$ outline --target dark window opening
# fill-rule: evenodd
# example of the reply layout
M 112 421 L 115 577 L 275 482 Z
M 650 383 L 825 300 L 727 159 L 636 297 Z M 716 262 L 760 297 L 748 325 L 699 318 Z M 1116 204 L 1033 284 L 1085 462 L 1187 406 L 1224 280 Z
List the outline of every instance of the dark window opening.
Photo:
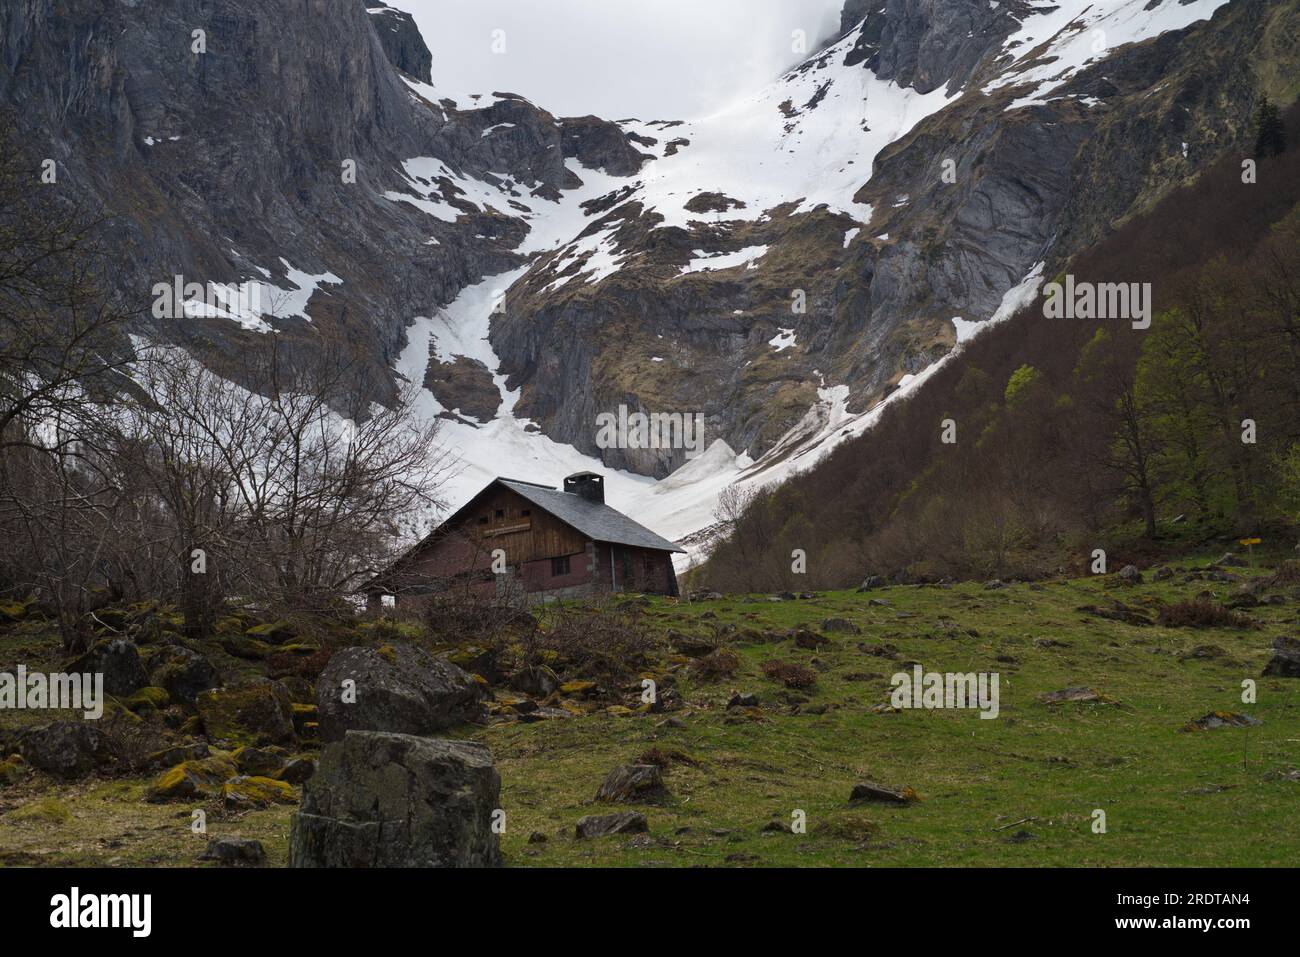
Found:
M 570 574 L 570 556 L 563 556 L 561 557 L 555 557 L 551 559 L 551 576 L 556 577 Z
M 531 509 L 523 509 L 520 516 L 526 517 L 531 515 Z
M 496 509 L 495 512 L 495 517 L 499 519 L 504 517 L 504 509 Z
M 480 516 L 477 522 L 481 525 L 488 524 L 488 516 Z

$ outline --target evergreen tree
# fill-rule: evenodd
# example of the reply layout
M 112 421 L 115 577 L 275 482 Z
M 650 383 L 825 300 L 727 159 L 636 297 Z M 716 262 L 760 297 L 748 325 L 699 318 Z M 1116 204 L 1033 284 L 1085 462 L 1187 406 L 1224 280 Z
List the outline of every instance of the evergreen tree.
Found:
M 1277 106 L 1264 96 L 1256 113 L 1255 121 L 1256 139 L 1254 154 L 1256 158 L 1279 155 L 1286 150 L 1286 129 Z

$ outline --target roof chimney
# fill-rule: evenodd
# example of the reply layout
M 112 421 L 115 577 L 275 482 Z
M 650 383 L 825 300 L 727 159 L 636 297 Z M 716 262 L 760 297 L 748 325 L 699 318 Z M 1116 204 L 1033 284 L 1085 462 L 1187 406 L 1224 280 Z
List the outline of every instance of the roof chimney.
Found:
M 603 477 L 595 472 L 583 471 L 569 476 L 564 479 L 564 492 L 576 494 L 590 501 L 604 504 Z

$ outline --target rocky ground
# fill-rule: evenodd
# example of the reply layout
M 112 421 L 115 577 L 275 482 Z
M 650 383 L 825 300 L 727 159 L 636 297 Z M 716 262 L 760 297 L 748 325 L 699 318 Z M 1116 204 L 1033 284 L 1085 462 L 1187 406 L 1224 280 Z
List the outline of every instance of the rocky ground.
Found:
M 1300 712 L 1295 695 L 1300 669 L 1300 568 L 1294 563 L 1245 567 L 1229 558 L 1075 580 L 880 587 L 803 596 L 695 596 L 691 602 L 631 597 L 599 610 L 551 609 L 505 623 L 478 644 L 448 641 L 448 625 L 351 618 L 292 622 L 232 611 L 209 642 L 187 641 L 171 608 L 106 606 L 95 613 L 98 642 L 79 662 L 63 661 L 56 630 L 36 603 L 0 603 L 0 670 L 102 670 L 115 698 L 97 723 L 70 713 L 0 710 L 0 863 L 11 865 L 217 866 L 221 864 L 502 863 L 509 865 L 1279 865 L 1295 861 L 1300 835 L 1289 824 L 1300 795 Z M 982 721 L 974 710 L 895 710 L 889 678 L 920 663 L 927 672 L 998 672 L 1000 717 Z M 350 678 L 359 690 L 356 705 L 333 693 Z

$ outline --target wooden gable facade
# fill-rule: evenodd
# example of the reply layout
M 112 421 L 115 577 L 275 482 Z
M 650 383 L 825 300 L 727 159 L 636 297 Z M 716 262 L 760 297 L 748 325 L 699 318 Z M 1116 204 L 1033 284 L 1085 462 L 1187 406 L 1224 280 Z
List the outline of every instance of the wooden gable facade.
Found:
M 498 480 L 494 481 L 367 588 L 373 602 L 383 595 L 393 595 L 397 600 L 459 589 L 483 597 L 517 596 L 539 600 L 586 595 L 601 590 L 677 595 L 677 583 L 670 550 L 595 539 Z

